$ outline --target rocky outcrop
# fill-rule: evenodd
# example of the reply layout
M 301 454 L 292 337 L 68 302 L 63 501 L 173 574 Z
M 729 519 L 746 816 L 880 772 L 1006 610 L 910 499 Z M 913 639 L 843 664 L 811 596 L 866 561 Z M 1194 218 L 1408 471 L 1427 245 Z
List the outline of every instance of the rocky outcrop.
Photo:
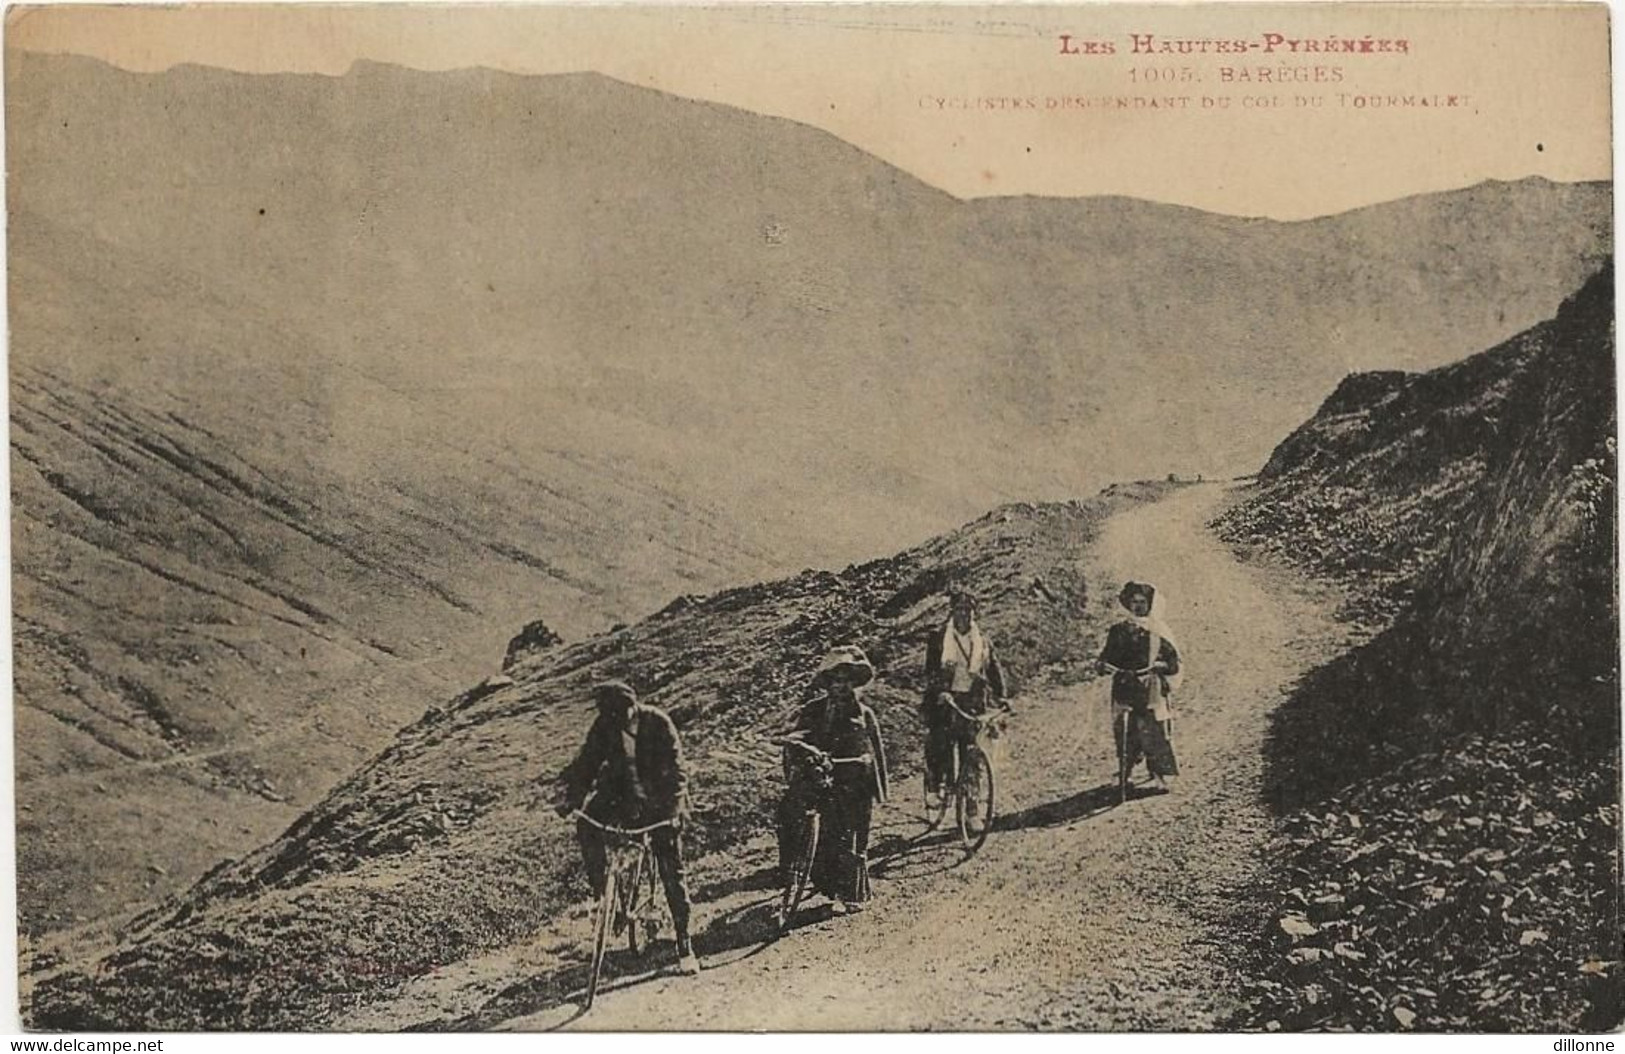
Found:
M 1220 534 L 1241 547 L 1261 550 L 1342 582 L 1352 593 L 1351 611 L 1404 644 L 1403 655 L 1383 655 L 1397 666 L 1396 680 L 1427 685 L 1426 719 L 1438 731 L 1489 730 L 1539 720 L 1579 745 L 1607 741 L 1616 716 L 1611 687 L 1616 671 L 1615 617 L 1612 267 L 1593 276 L 1554 317 L 1492 350 L 1427 374 L 1353 379 L 1275 451 L 1256 491 L 1215 522 Z
M 1259 474 L 1259 491 L 1228 512 L 1216 526 L 1233 543 L 1256 547 L 1354 587 L 1350 610 L 1355 616 L 1382 626 L 1402 611 L 1442 557 L 1452 533 L 1481 495 L 1515 385 L 1551 341 L 1555 325 L 1549 321 L 1489 352 L 1424 374 L 1390 372 L 1350 375 L 1312 417 L 1281 442 Z
M 1219 519 L 1218 529 L 1245 551 L 1264 552 L 1334 578 L 1353 593 L 1350 611 L 1379 631 L 1368 642 L 1311 674 L 1273 718 L 1266 791 L 1286 819 L 1281 838 L 1249 905 L 1256 943 L 1237 945 L 1248 997 L 1233 1023 L 1246 1029 L 1597 1030 L 1619 1027 L 1620 794 L 1613 277 L 1611 266 L 1596 274 L 1547 321 L 1484 354 L 1427 374 L 1353 379 L 1274 453 L 1255 493 Z
M 517 662 L 534 654 L 555 648 L 563 643 L 563 638 L 551 629 L 544 620 L 538 619 L 526 625 L 520 632 L 509 641 L 501 667 L 504 673 L 509 672 Z

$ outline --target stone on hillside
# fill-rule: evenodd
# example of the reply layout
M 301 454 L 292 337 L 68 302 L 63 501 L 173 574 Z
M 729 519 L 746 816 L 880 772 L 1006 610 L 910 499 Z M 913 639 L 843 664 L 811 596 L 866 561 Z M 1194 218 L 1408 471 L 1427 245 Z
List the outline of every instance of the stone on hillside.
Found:
M 510 671 L 520 658 L 533 653 L 548 650 L 563 643 L 562 638 L 547 626 L 544 620 L 539 619 L 526 624 L 519 634 L 510 640 L 502 665 L 503 673 Z

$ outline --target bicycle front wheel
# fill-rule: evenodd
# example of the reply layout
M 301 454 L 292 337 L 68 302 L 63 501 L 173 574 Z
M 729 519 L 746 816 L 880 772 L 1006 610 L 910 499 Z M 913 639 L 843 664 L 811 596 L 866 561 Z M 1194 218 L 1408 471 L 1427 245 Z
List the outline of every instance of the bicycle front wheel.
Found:
M 956 816 L 962 842 L 967 852 L 975 852 L 984 844 L 990 830 L 994 811 L 994 780 L 992 768 L 985 754 L 979 750 L 971 750 L 968 755 L 957 785 L 956 804 Z
M 640 953 L 640 939 L 643 935 L 640 910 L 645 882 L 645 870 L 652 872 L 649 860 L 641 855 L 628 873 L 621 905 L 622 909 L 622 920 L 627 932 L 628 950 L 633 957 Z
M 1129 715 L 1125 713 L 1114 717 L 1116 728 L 1118 754 L 1117 761 L 1120 804 L 1126 804 L 1131 782 L 1132 766 L 1128 763 L 1127 742 Z
M 588 981 L 583 1008 L 584 1012 L 591 1009 L 600 981 L 609 937 L 618 908 L 616 875 L 611 869 L 606 877 L 604 890 L 599 903 L 595 924 L 594 941 Z
M 820 833 L 820 818 L 815 811 L 806 817 L 806 828 L 801 847 L 791 866 L 787 884 L 782 896 L 779 921 L 780 930 L 786 929 L 807 892 L 817 850 Z

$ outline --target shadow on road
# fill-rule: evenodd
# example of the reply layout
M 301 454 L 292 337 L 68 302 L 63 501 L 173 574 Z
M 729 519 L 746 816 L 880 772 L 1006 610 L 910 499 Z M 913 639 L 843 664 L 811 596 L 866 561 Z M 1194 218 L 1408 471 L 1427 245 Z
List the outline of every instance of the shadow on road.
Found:
M 550 1031 L 567 1026 L 586 1015 L 578 1008 L 585 993 L 589 969 L 585 949 L 578 949 L 572 962 L 544 974 L 515 982 L 492 997 L 476 1011 L 456 1019 L 425 1026 L 420 1031 L 486 1031 L 514 1019 L 530 1017 L 575 1004 L 576 1012 L 548 1026 Z M 748 959 L 763 950 L 780 935 L 776 921 L 777 891 L 772 895 L 717 915 L 694 938 L 695 949 L 707 969 L 717 969 Z M 597 997 L 675 974 L 674 942 L 665 938 L 635 957 L 624 946 L 608 950 Z M 740 890 L 775 886 L 775 869 L 769 868 L 705 888 L 707 900 Z M 801 926 L 828 917 L 828 910 L 801 913 Z
M 778 888 L 779 876 L 777 867 L 770 864 L 747 873 L 729 877 L 694 888 L 693 900 L 697 903 L 714 901 L 739 893 L 770 890 Z
M 950 870 L 966 860 L 957 838 L 957 833 L 951 826 L 926 830 L 917 823 L 910 825 L 895 824 L 898 828 L 915 827 L 913 835 L 889 834 L 877 840 L 870 849 L 870 873 L 872 878 L 896 880 L 913 879 Z
M 1121 800 L 1118 785 L 1115 782 L 1079 792 L 1062 799 L 1030 807 L 1008 815 L 996 816 L 993 823 L 993 831 L 1000 832 L 1048 828 L 1089 819 L 1119 805 Z M 1128 796 L 1129 800 L 1145 796 L 1147 792 L 1131 786 Z
M 920 830 L 917 822 L 888 824 L 894 832 L 914 828 L 913 834 L 891 833 L 877 839 L 871 850 L 871 875 L 876 878 L 913 879 L 950 870 L 963 864 L 969 857 L 962 848 L 950 817 L 945 817 L 942 827 Z M 1057 800 L 1026 808 L 1011 814 L 994 817 L 993 828 L 994 833 L 1049 828 L 1087 820 L 1121 804 L 1123 799 L 1116 783 L 1112 782 Z M 1146 787 L 1130 786 L 1126 799 L 1132 801 L 1157 794 Z

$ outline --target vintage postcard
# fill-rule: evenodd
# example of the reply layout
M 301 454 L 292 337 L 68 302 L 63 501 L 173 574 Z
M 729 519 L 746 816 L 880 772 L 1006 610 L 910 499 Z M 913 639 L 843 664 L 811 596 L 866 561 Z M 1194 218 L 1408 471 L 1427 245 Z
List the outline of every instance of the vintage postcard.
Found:
M 1609 12 L 1597 4 L 865 4 L 15 6 L 4 50 L 19 1025 L 45 1031 L 597 1031 L 1598 1032 L 1621 1026 L 1620 782 Z

